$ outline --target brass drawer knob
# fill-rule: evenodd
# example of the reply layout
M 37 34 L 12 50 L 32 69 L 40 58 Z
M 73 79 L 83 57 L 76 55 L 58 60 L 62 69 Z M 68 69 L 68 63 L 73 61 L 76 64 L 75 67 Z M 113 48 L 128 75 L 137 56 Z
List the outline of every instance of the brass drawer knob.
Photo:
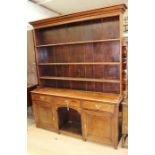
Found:
M 65 104 L 69 104 L 69 101 L 67 100 L 64 101 Z
M 43 100 L 46 98 L 44 96 L 40 96 L 40 99 Z
M 96 108 L 99 109 L 101 108 L 101 105 L 96 104 Z

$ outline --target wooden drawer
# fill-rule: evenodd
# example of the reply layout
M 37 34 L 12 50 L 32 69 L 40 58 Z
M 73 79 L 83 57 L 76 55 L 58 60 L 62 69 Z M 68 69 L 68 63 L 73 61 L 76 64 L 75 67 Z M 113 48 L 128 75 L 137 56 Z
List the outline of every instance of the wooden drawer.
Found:
M 114 105 L 109 104 L 105 103 L 93 102 L 89 101 L 85 101 L 82 103 L 82 107 L 85 109 L 95 110 L 108 112 L 113 113 L 114 111 Z
M 75 99 L 66 98 L 60 97 L 55 97 L 54 100 L 55 103 L 61 105 L 70 107 L 74 106 L 72 107 L 80 107 L 80 101 Z
M 32 94 L 32 100 L 41 101 L 47 102 L 51 102 L 52 101 L 52 97 L 50 96 L 39 94 Z

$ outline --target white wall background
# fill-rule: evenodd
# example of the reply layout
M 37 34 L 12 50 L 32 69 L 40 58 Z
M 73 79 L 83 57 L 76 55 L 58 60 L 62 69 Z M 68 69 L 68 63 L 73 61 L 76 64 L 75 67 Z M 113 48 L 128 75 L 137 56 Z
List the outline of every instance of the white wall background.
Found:
M 46 18 L 54 16 L 55 16 L 59 15 L 57 14 L 56 13 L 49 10 L 33 3 L 34 2 L 27 1 L 27 23 L 33 21 Z M 32 29 L 32 28 L 28 23 L 28 29 Z

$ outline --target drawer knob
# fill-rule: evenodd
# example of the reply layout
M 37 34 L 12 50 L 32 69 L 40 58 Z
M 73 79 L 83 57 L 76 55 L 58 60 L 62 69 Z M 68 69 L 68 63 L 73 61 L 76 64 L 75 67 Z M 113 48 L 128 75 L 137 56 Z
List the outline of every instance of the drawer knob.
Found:
M 67 100 L 64 101 L 65 104 L 69 104 L 69 101 Z
M 101 106 L 100 105 L 96 105 L 96 108 L 99 109 L 100 109 Z
M 40 96 L 40 99 L 44 100 L 45 99 L 44 96 Z

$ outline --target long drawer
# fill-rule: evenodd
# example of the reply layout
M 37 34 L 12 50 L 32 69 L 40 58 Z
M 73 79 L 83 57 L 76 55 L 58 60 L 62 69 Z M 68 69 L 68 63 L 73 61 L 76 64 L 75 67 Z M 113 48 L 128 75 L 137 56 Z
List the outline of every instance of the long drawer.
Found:
M 33 94 L 32 92 L 32 100 L 41 101 L 47 102 L 51 102 L 52 101 L 52 97 L 47 95 L 37 94 Z
M 86 101 L 82 102 L 82 108 L 86 109 L 91 110 L 103 111 L 113 113 L 114 111 L 114 105 L 106 103 L 94 102 L 89 101 Z
M 80 107 L 80 100 L 73 99 L 60 97 L 54 97 L 54 102 L 57 104 L 65 106 L 72 107 L 72 106 L 75 107 Z

